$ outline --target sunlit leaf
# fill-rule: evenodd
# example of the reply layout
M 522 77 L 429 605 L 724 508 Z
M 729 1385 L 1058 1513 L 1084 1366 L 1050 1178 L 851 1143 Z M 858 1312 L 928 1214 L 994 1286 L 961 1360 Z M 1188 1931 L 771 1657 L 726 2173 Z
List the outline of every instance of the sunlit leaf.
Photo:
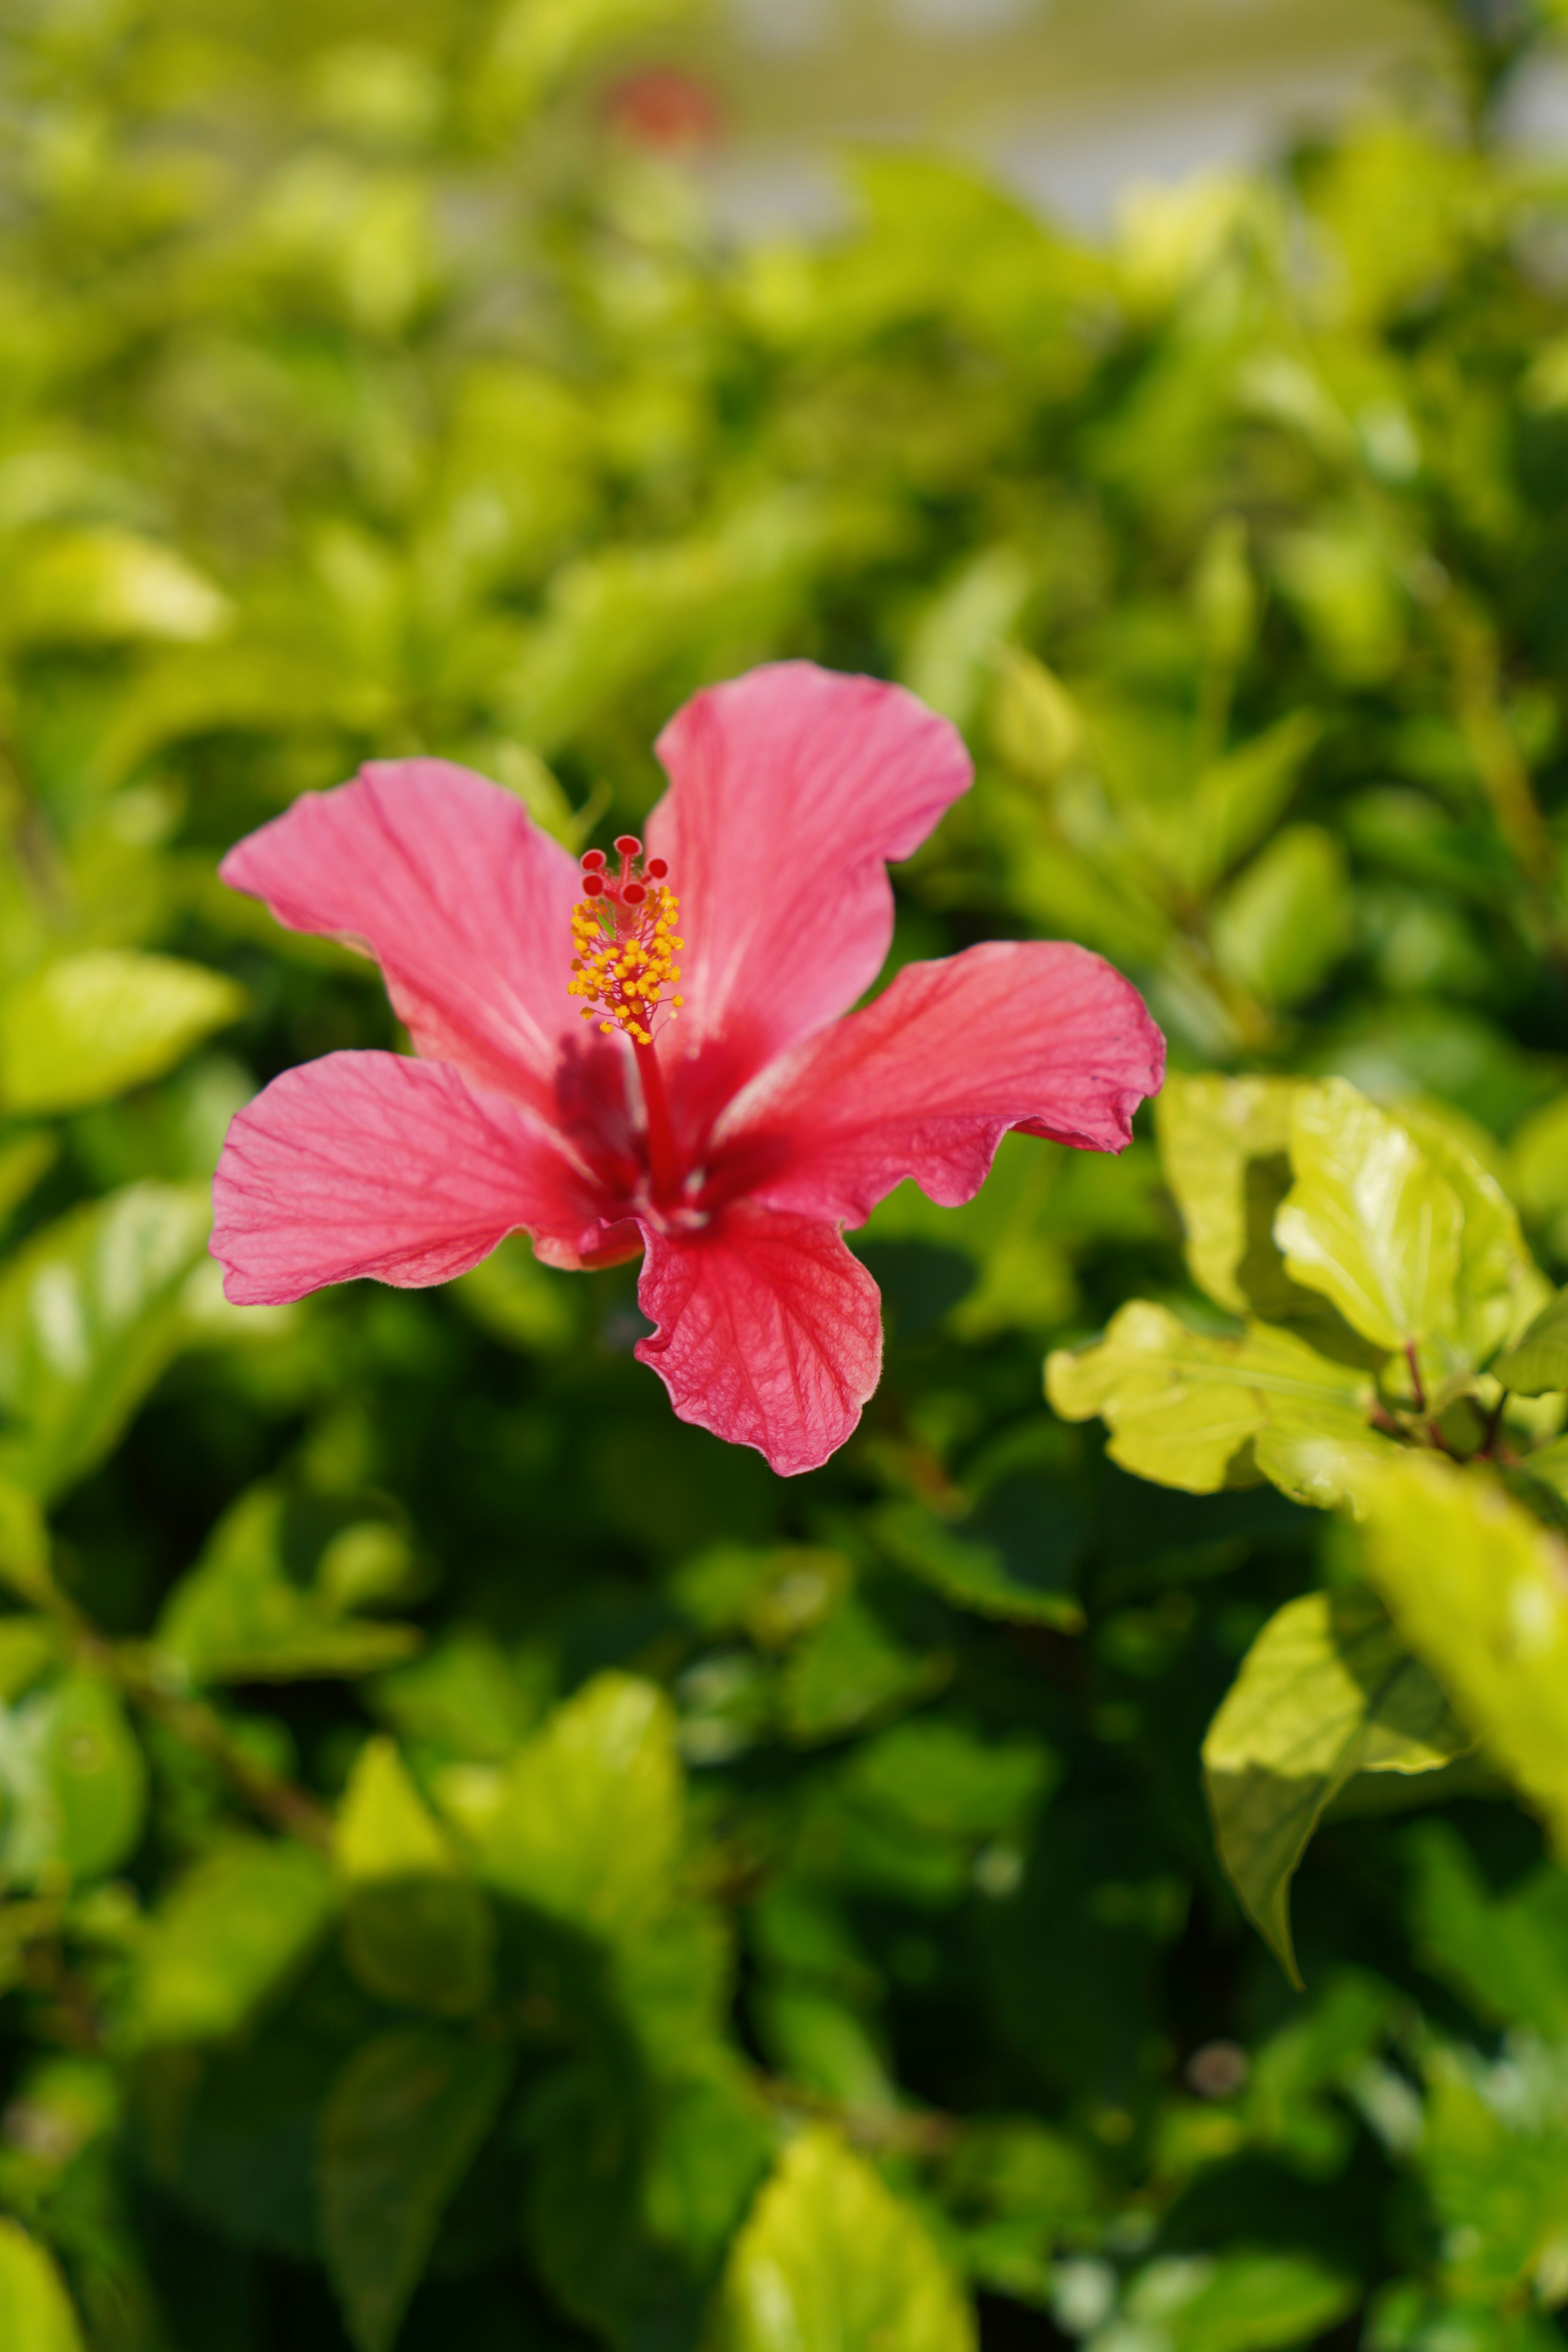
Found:
M 0 1107 L 25 1115 L 59 1112 L 104 1099 L 163 1075 L 204 1038 L 236 1020 L 245 1010 L 246 997 L 234 982 L 203 966 L 164 956 L 106 950 L 61 958 L 18 981 L 0 999 Z
M 84 2352 L 84 2339 L 60 2273 L 52 2255 L 15 2220 L 0 2215 L 0 2340 L 10 2352 Z
M 682 1830 L 683 1790 L 672 1710 L 658 1685 L 625 1674 L 600 1674 L 553 1714 L 542 1730 L 521 1747 L 504 1770 L 489 1775 L 448 1773 L 440 1791 L 471 1842 L 481 1874 L 500 1892 L 613 1939 L 636 1935 L 668 1904 Z
M 219 2040 L 235 2032 L 303 1958 L 324 1930 L 332 1905 L 332 1874 L 325 1860 L 300 1845 L 234 1837 L 194 1864 L 163 1898 L 149 1925 L 132 1985 L 129 2022 L 133 2040 L 140 2045 Z
M 1220 1305 L 1237 1313 L 1281 1311 L 1270 1295 L 1286 1287 L 1272 1237 L 1273 1215 L 1289 1180 L 1288 1156 L 1293 1107 L 1301 1080 L 1254 1076 L 1233 1079 L 1173 1072 L 1154 1105 L 1162 1168 L 1182 1214 L 1189 1268 L 1199 1286 Z M 1266 1277 L 1264 1295 L 1259 1296 L 1259 1276 Z
M 1353 1328 L 1379 1346 L 1399 1349 L 1425 1339 L 1445 1321 L 1460 1263 L 1463 1209 L 1455 1189 L 1402 1127 L 1342 1079 L 1302 1091 L 1293 1105 L 1290 1155 L 1296 1180 L 1276 1219 L 1275 1232 L 1293 1279 L 1329 1297 Z
M 1473 1744 L 1426 1668 L 1403 1648 L 1380 1605 L 1363 1595 L 1312 1593 L 1285 1605 L 1258 1637 L 1207 1734 L 1204 1748 L 1205 1780 L 1220 1856 L 1248 1913 L 1294 1978 L 1296 1972 L 1289 1920 L 1289 1882 L 1329 1801 L 1357 1772 L 1423 1773 L 1437 1769 Z
M 887 2188 L 870 2167 L 827 2130 L 814 2126 L 792 2141 L 734 2244 L 720 2295 L 714 2333 L 718 2352 L 799 2352 L 799 2347 L 833 2345 L 837 2352 L 878 2352 L 895 2344 L 900 2352 L 973 2352 L 976 2330 L 965 2299 L 916 2214 Z
M 1498 1357 L 1491 1369 L 1496 1378 L 1512 1393 L 1532 1397 L 1568 1389 L 1568 1291 L 1560 1291 L 1549 1301 L 1515 1345 Z
M 347 1892 L 343 1948 L 351 1968 L 366 1988 L 384 2000 L 449 2015 L 463 2015 L 480 2006 L 489 1991 L 493 1925 L 484 1895 L 464 1878 L 451 1844 L 425 1805 L 390 1739 L 375 1738 L 361 1751 L 346 1790 L 336 1827 L 334 1859 Z
M 1363 1494 L 1365 1571 L 1384 1598 L 1404 1639 L 1438 1677 L 1462 1718 L 1551 1826 L 1560 1848 L 1568 1848 L 1568 1714 L 1563 1697 L 1568 1669 L 1568 1569 L 1562 1544 L 1480 1469 L 1463 1470 L 1434 1455 L 1411 1454 L 1392 1461 L 1368 1482 Z
M 1193 1333 L 1164 1307 L 1135 1301 L 1119 1311 L 1100 1342 L 1077 1354 L 1058 1350 L 1047 1360 L 1047 1396 L 1055 1411 L 1068 1420 L 1083 1420 L 1100 1413 L 1112 1432 L 1109 1453 L 1123 1467 L 1165 1485 L 1207 1494 L 1226 1486 L 1251 1441 L 1265 1436 L 1357 1440 L 1365 1434 L 1373 1389 L 1364 1373 L 1324 1358 L 1291 1334 L 1255 1323 L 1238 1339 Z

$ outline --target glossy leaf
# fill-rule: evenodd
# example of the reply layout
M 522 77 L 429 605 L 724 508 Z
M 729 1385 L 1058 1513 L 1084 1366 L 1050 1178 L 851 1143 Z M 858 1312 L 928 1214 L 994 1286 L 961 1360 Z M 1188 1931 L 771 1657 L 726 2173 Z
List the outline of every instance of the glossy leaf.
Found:
M 1295 1979 L 1289 1913 L 1290 1880 L 1327 1805 L 1356 1773 L 1424 1773 L 1438 1769 L 1473 1744 L 1426 1666 L 1405 1651 L 1380 1604 L 1363 1595 L 1313 1593 L 1286 1604 L 1256 1639 L 1204 1742 L 1204 1769 L 1219 1854 L 1250 1916 Z
M 244 992 L 229 979 L 197 964 L 164 956 L 106 950 L 60 958 L 13 984 L 0 999 L 0 1106 L 21 1114 L 56 1113 L 100 1101 L 163 1075 L 205 1037 L 238 1018 L 246 1007 Z
M 1163 1307 L 1136 1301 L 1120 1310 L 1100 1343 L 1077 1354 L 1058 1350 L 1047 1362 L 1047 1396 L 1056 1412 L 1071 1421 L 1102 1413 L 1111 1432 L 1110 1458 L 1141 1475 L 1198 1494 L 1217 1491 L 1242 1465 L 1249 1443 L 1267 1436 L 1355 1441 L 1365 1434 L 1373 1391 L 1365 1374 L 1323 1358 L 1291 1334 L 1256 1324 L 1237 1339 L 1192 1333 Z
M 406 2029 L 363 2044 L 331 2086 L 321 2119 L 318 2155 L 321 2227 L 329 2267 L 357 2352 L 390 2352 L 410 2296 L 424 2269 L 442 2214 L 494 2122 L 511 2077 L 513 2057 L 504 2044 L 491 2041 L 464 2041 L 426 2029 Z
M 826 2129 L 812 2126 L 793 2139 L 735 2242 L 720 2294 L 714 2334 L 718 2352 L 798 2352 L 798 2347 L 832 2345 L 837 2352 L 876 2352 L 895 2344 L 900 2352 L 972 2352 L 976 2332 L 964 2298 L 918 2217 L 888 2189 L 870 2167 Z
M 1296 1181 L 1279 1211 L 1274 1229 L 1293 1279 L 1329 1297 L 1352 1328 L 1380 1347 L 1400 1349 L 1426 1339 L 1445 1319 L 1459 1269 L 1463 1212 L 1458 1192 L 1401 1126 L 1342 1079 L 1303 1092 L 1293 1106 L 1290 1152 Z

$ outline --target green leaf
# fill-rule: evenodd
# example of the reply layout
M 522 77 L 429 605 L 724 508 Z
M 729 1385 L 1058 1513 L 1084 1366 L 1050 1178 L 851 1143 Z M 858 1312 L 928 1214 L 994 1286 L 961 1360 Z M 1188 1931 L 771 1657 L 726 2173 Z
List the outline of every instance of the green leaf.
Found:
M 858 1593 L 851 1591 L 791 1655 L 781 1679 L 780 1698 L 784 1727 L 790 1739 L 807 1745 L 832 1738 L 918 1703 L 942 1685 L 952 1673 L 952 1658 L 941 1652 L 922 1654 L 905 1645 Z
M 0 1583 L 24 1599 L 41 1604 L 52 1594 L 48 1532 L 37 1497 L 0 1475 Z
M 377 1713 L 409 1742 L 425 1743 L 453 1758 L 477 1761 L 505 1761 L 533 1725 L 535 1711 L 499 1643 L 483 1628 L 460 1624 L 452 1628 L 419 1659 L 386 1672 L 363 1694 Z
M 464 1878 L 449 1842 L 424 1804 L 391 1739 L 374 1738 L 357 1758 L 337 1823 L 333 1855 L 347 1891 L 343 1948 L 351 1969 L 365 1988 L 382 1999 L 457 2017 L 482 2006 L 490 1990 L 493 1924 L 485 1896 Z
M 1337 840 L 1320 826 L 1290 826 L 1275 837 L 1233 884 L 1211 918 L 1211 939 L 1219 969 L 1268 1007 L 1290 1007 L 1310 995 L 1323 982 L 1349 946 L 1352 905 L 1345 856 Z
M 0 1714 L 0 1790 L 5 1801 L 0 1832 L 0 1874 L 13 1885 L 32 1885 L 58 1872 L 77 1880 L 104 1874 L 126 1859 L 140 1842 L 146 1803 L 146 1769 L 140 1746 L 129 1727 L 117 1692 L 100 1675 L 78 1670 Z
M 1414 1945 L 1424 1968 L 1458 1991 L 1475 2013 L 1491 2026 L 1529 2027 L 1554 2046 L 1568 2042 L 1568 1873 L 1547 1863 L 1500 1896 L 1489 1887 L 1463 1838 L 1448 1822 L 1438 1819 L 1413 1825 L 1404 1846 L 1411 1865 L 1412 1895 L 1408 1909 Z
M 213 1531 L 199 1560 L 171 1595 L 158 1626 L 156 1643 L 195 1682 L 206 1684 L 360 1675 L 386 1667 L 416 1651 L 420 1636 L 410 1625 L 373 1622 L 348 1613 L 356 1600 L 376 1598 L 407 1580 L 411 1563 L 402 1531 L 384 1519 L 353 1518 L 347 1510 L 264 1484 L 244 1493 Z
M 1541 1311 L 1517 1343 L 1496 1359 L 1490 1370 L 1505 1389 L 1516 1394 L 1532 1397 L 1568 1390 L 1568 1288 L 1558 1292 Z
M 138 2046 L 222 2040 L 241 2027 L 282 1979 L 296 1968 L 322 1934 L 333 1905 L 331 1868 L 323 1858 L 301 1846 L 246 1837 L 233 1839 L 201 1857 L 163 1900 L 151 1921 L 139 1953 L 131 1991 L 129 2021 L 132 2040 Z
M 1197 779 L 1184 804 L 1182 825 L 1171 835 L 1172 866 L 1190 891 L 1202 896 L 1270 829 L 1292 792 L 1300 769 L 1321 732 L 1321 722 L 1314 713 L 1297 710 L 1210 766 Z
M 1365 1437 L 1373 1391 L 1365 1373 L 1326 1360 L 1292 1334 L 1256 1323 L 1237 1339 L 1194 1334 L 1163 1307 L 1136 1300 L 1119 1311 L 1100 1342 L 1079 1353 L 1057 1350 L 1047 1361 L 1047 1391 L 1054 1411 L 1069 1421 L 1102 1414 L 1111 1432 L 1110 1458 L 1136 1475 L 1195 1493 L 1217 1492 L 1231 1478 L 1250 1442 L 1263 1438 L 1356 1440 Z
M 0 1000 L 0 1104 L 18 1114 L 58 1113 L 106 1099 L 163 1075 L 205 1037 L 240 1017 L 246 1008 L 246 994 L 233 981 L 201 965 L 163 956 L 124 950 L 100 950 L 64 957 L 16 982 Z
M 174 549 L 117 527 L 99 527 L 57 531 L 42 541 L 12 581 L 9 626 L 26 642 L 84 644 L 139 639 L 195 643 L 214 636 L 225 626 L 229 609 L 224 597 Z
M 317 2158 L 321 2229 L 329 2270 L 357 2352 L 388 2352 L 424 2269 L 443 2212 L 496 2120 L 512 2074 L 514 2054 L 500 2042 L 458 2039 L 431 2028 L 394 2031 L 361 2047 L 333 2083 L 321 2118 Z
M 887 2188 L 874 2170 L 828 2130 L 812 2126 L 794 2139 L 734 2244 L 720 2294 L 714 2332 L 715 2352 L 799 2352 L 830 2346 L 843 2352 L 972 2352 L 977 2336 L 965 2298 L 916 2214 Z
M 0 2342 L 7 2352 L 84 2352 L 83 2336 L 53 2255 L 16 2221 L 0 2214 Z
M 1288 1161 L 1292 1110 L 1302 1080 L 1251 1076 L 1236 1079 L 1172 1073 L 1156 1100 L 1154 1116 L 1163 1170 L 1181 1212 L 1192 1277 L 1206 1294 L 1233 1313 L 1281 1317 L 1280 1297 L 1258 1295 L 1258 1261 L 1272 1262 L 1273 1291 L 1288 1289 L 1273 1241 L 1271 1221 L 1289 1177 Z M 1280 1172 L 1279 1189 L 1258 1180 L 1271 1169 Z
M 0 1149 L 0 1227 L 4 1226 L 14 1209 L 23 1201 L 53 1163 L 58 1150 L 57 1138 L 45 1129 L 17 1136 Z
M 1285 1604 L 1258 1635 L 1207 1734 L 1203 1751 L 1206 1787 L 1220 1857 L 1248 1914 L 1297 1982 L 1289 1917 L 1289 1885 L 1307 1845 L 1331 1798 L 1357 1773 L 1423 1773 L 1437 1769 L 1473 1745 L 1426 1666 L 1405 1651 L 1380 1604 L 1366 1595 L 1315 1593 Z
M 1379 1346 L 1394 1350 L 1424 1340 L 1447 1320 L 1459 1269 L 1463 1210 L 1458 1192 L 1402 1126 L 1342 1079 L 1303 1090 L 1293 1107 L 1290 1153 L 1296 1181 L 1279 1211 L 1275 1230 L 1289 1274 L 1299 1282 L 1329 1297 L 1353 1328 Z
M 1444 2284 L 1455 2298 L 1498 2304 L 1531 2289 L 1548 2305 L 1562 2302 L 1564 2255 L 1568 2249 L 1563 2183 L 1568 2173 L 1568 2095 L 1560 2055 L 1526 2042 L 1493 2074 L 1469 2051 L 1434 2049 L 1427 2061 L 1427 2102 L 1419 2167 L 1443 2227 L 1440 2259 Z
M 205 1187 L 144 1182 L 79 1210 L 36 1235 L 0 1275 L 0 1475 L 48 1498 L 75 1482 L 109 1452 L 135 1408 L 183 1341 L 181 1288 L 205 1255 L 211 1209 Z
M 672 1709 L 657 1685 L 622 1673 L 600 1674 L 552 1714 L 541 1732 L 522 1745 L 503 1772 L 455 1768 L 443 1776 L 438 1793 L 471 1841 L 481 1874 L 499 1890 L 615 1942 L 643 1931 L 668 1904 L 683 1830 L 684 1796 Z
M 1051 1527 L 1043 1525 L 1030 1556 L 1020 1559 L 1016 1551 L 911 1502 L 884 1506 L 874 1519 L 877 1537 L 890 1559 L 938 1591 L 954 1606 L 1005 1622 L 1049 1624 L 1072 1633 L 1081 1629 L 1084 1620 L 1082 1605 L 1074 1590 L 1076 1558 L 1053 1545 Z
M 1303 2255 L 1259 2252 L 1232 2254 L 1217 2260 L 1204 2256 L 1167 2256 L 1150 2264 L 1131 2282 L 1122 2304 L 1122 2317 L 1141 2340 L 1145 2330 L 1176 2352 L 1268 2352 L 1316 2339 L 1352 2310 L 1360 2296 L 1356 2284 Z
M 1439 1102 L 1402 1101 L 1397 1120 L 1455 1190 L 1463 1212 L 1458 1276 L 1439 1337 L 1447 1339 L 1457 1364 L 1468 1371 L 1487 1363 L 1501 1342 L 1519 1332 L 1549 1298 L 1548 1286 L 1525 1243 L 1517 1211 L 1495 1176 L 1468 1147 L 1463 1117 Z
M 1485 1748 L 1549 1823 L 1560 1852 L 1568 1852 L 1568 1588 L 1562 1545 L 1478 1465 L 1461 1468 L 1432 1454 L 1399 1454 L 1366 1482 L 1362 1496 L 1364 1572 L 1382 1595 L 1404 1639 L 1429 1665 Z

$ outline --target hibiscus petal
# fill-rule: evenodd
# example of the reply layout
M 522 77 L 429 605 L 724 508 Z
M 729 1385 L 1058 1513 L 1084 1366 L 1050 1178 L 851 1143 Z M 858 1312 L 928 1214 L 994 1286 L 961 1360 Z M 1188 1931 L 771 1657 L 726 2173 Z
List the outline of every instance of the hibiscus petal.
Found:
M 700 1128 L 742 1082 L 787 1045 L 839 1013 L 876 979 L 891 939 L 893 903 L 884 862 L 909 857 L 972 779 L 971 762 L 956 730 L 900 688 L 795 662 L 766 667 L 696 696 L 666 728 L 656 747 L 672 782 L 648 821 L 650 847 L 668 862 L 684 933 L 681 1026 L 664 1042 L 679 1119 Z
M 449 1066 L 374 1052 L 341 1052 L 284 1073 L 233 1119 L 216 1172 L 212 1253 L 225 1267 L 225 1294 L 233 1304 L 279 1304 L 327 1285 L 368 1276 L 398 1286 L 422 1286 L 449 1279 L 479 1263 L 510 1233 L 521 1227 L 574 1242 L 596 1225 L 605 1203 L 527 1111 L 507 1097 L 476 1095 Z
M 353 782 L 304 796 L 232 850 L 219 869 L 226 883 L 259 898 L 289 929 L 337 937 L 368 949 L 382 969 L 394 1004 L 422 1054 L 455 1064 L 478 1083 L 551 1108 L 563 1035 L 575 1025 L 566 991 L 572 951 L 569 912 L 579 889 L 578 869 L 567 852 L 536 827 L 513 796 L 468 770 L 437 759 L 369 763 Z
M 664 1379 L 678 1417 L 762 1452 L 778 1475 L 793 1475 L 818 1467 L 852 1433 L 880 1374 L 880 1300 L 876 1285 L 831 1225 L 741 1205 L 701 1234 L 674 1239 L 645 1227 L 647 1252 L 638 1294 L 643 1311 L 660 1327 L 636 1352 Z
M 944 1206 L 968 1201 L 983 1183 L 1002 1135 L 1012 1128 L 1091 1150 L 1119 1151 L 1130 1141 L 1132 1111 L 1163 1082 L 1164 1042 L 1134 988 L 1099 957 L 1066 942 L 991 942 L 940 961 L 908 965 L 874 1003 L 802 1045 L 758 1080 L 722 1122 L 713 1156 L 717 1181 L 799 1214 L 858 1223 L 906 1176 Z

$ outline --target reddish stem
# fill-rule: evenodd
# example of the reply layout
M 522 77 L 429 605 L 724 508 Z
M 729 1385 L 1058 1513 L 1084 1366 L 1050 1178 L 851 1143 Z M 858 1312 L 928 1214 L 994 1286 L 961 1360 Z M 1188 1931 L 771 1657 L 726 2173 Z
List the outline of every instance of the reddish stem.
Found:
M 1415 1342 L 1406 1342 L 1405 1351 L 1413 1383 L 1415 1404 L 1417 1413 L 1426 1414 L 1426 1402 L 1424 1384 L 1418 1364 Z
M 633 1043 L 643 1091 L 647 1121 L 648 1167 L 655 1202 L 662 1205 L 673 1202 L 679 1190 L 679 1170 L 665 1086 L 655 1046 Z

